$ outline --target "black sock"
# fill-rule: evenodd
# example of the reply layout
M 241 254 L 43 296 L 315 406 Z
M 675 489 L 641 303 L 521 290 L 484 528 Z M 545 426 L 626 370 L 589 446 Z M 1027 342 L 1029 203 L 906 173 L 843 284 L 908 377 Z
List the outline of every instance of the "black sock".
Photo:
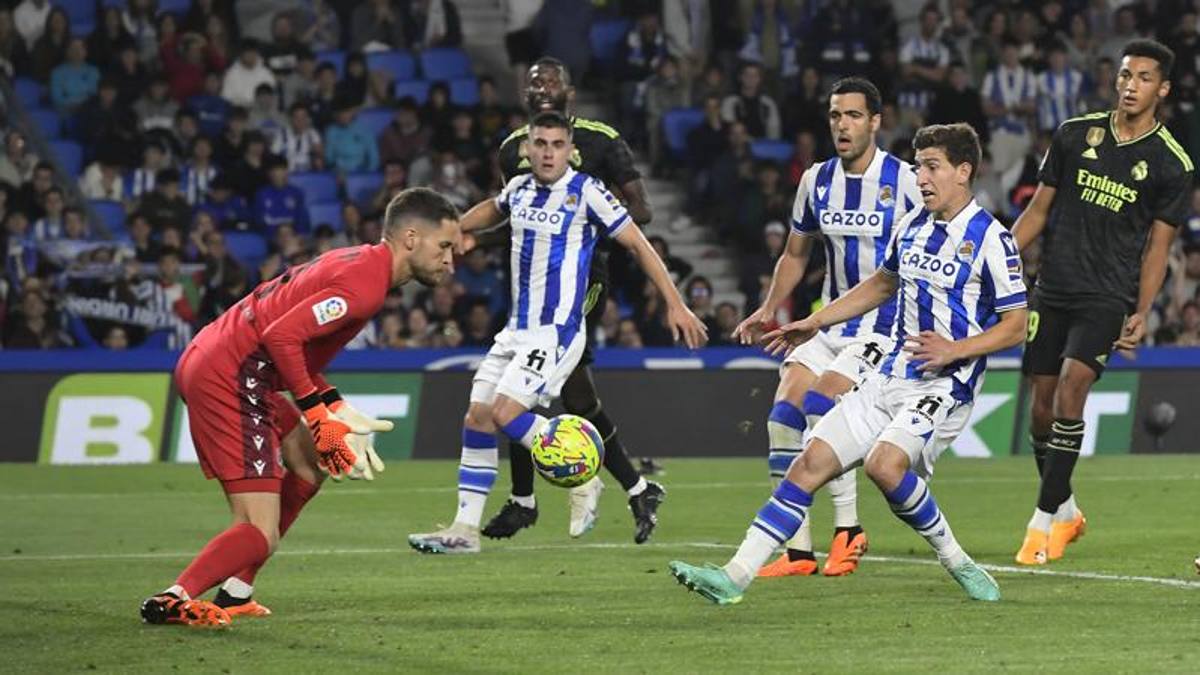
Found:
M 1080 420 L 1055 419 L 1048 444 L 1050 452 L 1047 458 L 1042 479 L 1038 503 L 1039 510 L 1052 514 L 1071 496 L 1071 478 L 1075 464 L 1078 458 L 1084 433 L 1084 422 Z
M 1039 477 L 1044 477 L 1046 460 L 1049 454 L 1049 437 L 1044 437 L 1040 438 L 1030 433 L 1030 441 L 1033 451 Z
M 787 548 L 787 554 L 789 562 L 795 562 L 801 560 L 815 560 L 815 557 L 812 551 L 802 551 L 802 550 Z
M 624 490 L 628 490 L 634 487 L 640 479 L 640 474 L 634 467 L 617 433 L 616 427 L 603 408 L 599 407 L 593 412 L 585 416 L 595 427 L 604 441 L 604 458 L 603 465 L 619 482 Z
M 236 606 L 244 604 L 250 601 L 250 597 L 244 598 L 236 598 L 228 593 L 224 588 L 220 588 L 213 602 L 219 607 L 224 608 Z
M 512 495 L 517 496 L 532 496 L 534 492 L 534 468 L 530 451 L 519 443 L 504 438 L 503 442 L 507 443 L 509 451 L 512 488 Z
M 861 525 L 857 525 L 849 527 L 835 527 L 835 537 L 842 532 L 848 532 L 848 542 L 853 540 L 857 536 L 863 532 Z

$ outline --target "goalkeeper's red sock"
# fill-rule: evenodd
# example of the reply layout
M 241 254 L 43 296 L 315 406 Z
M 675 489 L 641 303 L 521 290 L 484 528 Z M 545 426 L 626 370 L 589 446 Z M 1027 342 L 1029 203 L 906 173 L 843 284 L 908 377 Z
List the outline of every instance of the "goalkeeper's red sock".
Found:
M 270 546 L 266 536 L 256 527 L 248 523 L 240 523 L 232 526 L 209 541 L 200 553 L 179 576 L 176 582 L 190 597 L 196 598 L 236 571 L 265 560 L 269 554 Z
M 320 485 L 308 482 L 293 472 L 288 471 L 283 477 L 280 498 L 280 511 L 279 534 L 282 539 L 307 503 L 315 496 L 320 489 Z M 248 586 L 252 586 L 257 573 L 269 558 L 265 558 L 232 575 Z

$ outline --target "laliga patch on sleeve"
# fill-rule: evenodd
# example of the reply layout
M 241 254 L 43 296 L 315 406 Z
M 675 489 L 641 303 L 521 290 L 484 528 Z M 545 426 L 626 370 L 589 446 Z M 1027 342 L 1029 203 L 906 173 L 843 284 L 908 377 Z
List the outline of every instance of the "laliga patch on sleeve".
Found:
M 324 325 L 334 321 L 346 315 L 348 308 L 346 301 L 341 296 L 335 296 L 312 305 L 312 309 L 318 325 Z

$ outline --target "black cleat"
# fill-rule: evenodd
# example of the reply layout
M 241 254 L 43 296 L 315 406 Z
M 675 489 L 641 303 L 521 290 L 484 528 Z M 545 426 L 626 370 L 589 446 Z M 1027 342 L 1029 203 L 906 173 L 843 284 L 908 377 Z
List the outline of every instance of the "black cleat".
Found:
M 510 499 L 506 502 L 502 508 L 481 531 L 484 536 L 494 539 L 510 538 L 522 529 L 535 525 L 538 518 L 538 512 L 536 506 L 532 508 L 525 507 Z
M 661 502 L 665 499 L 666 491 L 661 485 L 652 481 L 647 481 L 647 488 L 640 494 L 629 499 L 629 506 L 635 520 L 635 535 L 634 540 L 636 544 L 645 543 L 651 536 L 657 524 L 657 510 Z

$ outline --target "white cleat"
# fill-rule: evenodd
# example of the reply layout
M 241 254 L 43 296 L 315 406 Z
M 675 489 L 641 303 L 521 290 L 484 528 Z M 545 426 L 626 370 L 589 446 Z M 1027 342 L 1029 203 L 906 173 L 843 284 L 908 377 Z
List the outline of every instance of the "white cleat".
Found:
M 604 487 L 600 478 L 596 477 L 584 485 L 570 489 L 569 494 L 570 516 L 569 533 L 571 537 L 576 538 L 583 536 L 595 526 L 598 515 L 599 500 Z
M 431 533 L 409 534 L 408 541 L 410 546 L 421 553 L 434 554 L 466 554 L 479 553 L 481 549 L 479 528 L 456 522 L 450 526 Z

